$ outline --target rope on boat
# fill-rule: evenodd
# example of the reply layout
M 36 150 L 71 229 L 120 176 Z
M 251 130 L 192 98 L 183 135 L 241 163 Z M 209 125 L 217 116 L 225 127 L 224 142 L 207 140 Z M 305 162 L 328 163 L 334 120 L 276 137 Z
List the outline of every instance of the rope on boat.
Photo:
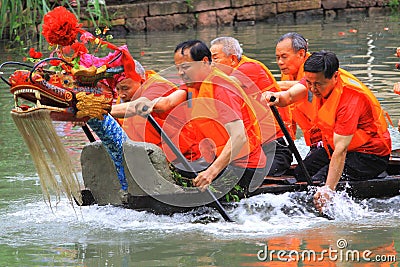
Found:
M 73 207 L 74 200 L 80 205 L 82 203 L 82 199 L 80 191 L 81 187 L 72 163 L 52 123 L 49 110 L 41 109 L 36 111 L 23 114 L 19 113 L 11 112 L 12 117 L 29 150 L 38 173 L 43 194 L 47 203 L 52 207 L 51 200 L 51 194 L 55 193 L 57 204 L 60 200 L 60 197 L 63 192 L 66 195 Z

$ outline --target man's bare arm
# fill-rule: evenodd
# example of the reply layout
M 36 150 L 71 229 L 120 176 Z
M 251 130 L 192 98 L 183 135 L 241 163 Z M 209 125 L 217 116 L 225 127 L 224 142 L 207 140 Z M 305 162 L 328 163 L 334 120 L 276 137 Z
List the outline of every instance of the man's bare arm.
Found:
M 118 118 L 130 117 L 136 115 L 136 111 L 134 107 L 131 102 L 126 102 L 124 103 L 123 103 L 112 105 L 110 113 L 113 117 Z
M 186 100 L 186 91 L 182 90 L 178 90 L 165 97 L 160 97 L 153 100 L 149 100 L 148 98 L 144 97 L 140 97 L 134 101 L 113 105 L 110 113 L 113 117 L 120 118 L 129 117 L 140 114 L 141 115 L 147 114 L 153 112 L 164 112 L 169 110 L 173 108 Z M 149 108 L 145 111 L 142 111 L 144 106 L 146 106 Z
M 274 105 L 282 107 L 284 107 L 301 100 L 306 97 L 307 97 L 307 87 L 300 83 L 297 83 L 288 89 L 289 90 L 279 92 L 275 92 L 275 93 L 267 91 L 263 93 L 263 97 L 270 105 Z M 271 101 L 270 103 L 271 96 L 275 96 L 275 101 Z
M 334 142 L 335 148 L 330 161 L 328 174 L 325 186 L 321 187 L 317 191 L 314 196 L 314 203 L 316 208 L 322 213 L 327 202 L 331 199 L 332 193 L 336 188 L 344 169 L 345 161 L 347 153 L 347 149 L 352 139 L 353 135 L 345 136 L 334 134 Z
M 353 135 L 347 136 L 339 135 L 334 133 L 334 143 L 335 147 L 329 166 L 329 170 L 327 178 L 326 184 L 330 189 L 335 190 L 336 186 L 338 183 L 343 172 L 346 157 L 347 153 L 347 149 L 352 139 Z
M 299 82 L 297 81 L 277 81 L 277 82 L 279 86 L 282 91 L 285 91 L 289 89 L 293 86 Z
M 178 90 L 165 97 L 161 97 L 154 100 L 152 101 L 155 103 L 153 107 L 153 111 L 156 112 L 164 112 L 170 110 L 186 100 L 187 98 L 187 92 L 184 90 Z

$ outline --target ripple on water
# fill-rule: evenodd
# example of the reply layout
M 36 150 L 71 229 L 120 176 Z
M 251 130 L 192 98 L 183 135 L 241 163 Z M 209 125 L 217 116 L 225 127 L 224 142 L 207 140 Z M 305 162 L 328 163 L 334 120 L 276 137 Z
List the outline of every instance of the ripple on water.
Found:
M 175 214 L 171 216 L 157 215 L 148 212 L 131 210 L 112 206 L 100 206 L 72 207 L 66 198 L 62 198 L 60 202 L 51 209 L 48 205 L 39 199 L 34 200 L 26 204 L 18 203 L 11 204 L 6 214 L 1 214 L 4 219 L 0 232 L 0 243 L 17 246 L 35 243 L 71 242 L 83 239 L 93 239 L 98 240 L 98 235 L 102 237 L 121 234 L 129 234 L 142 236 L 155 234 L 163 236 L 175 235 L 181 232 L 189 232 L 208 235 L 219 239 L 258 238 L 310 229 L 326 224 L 353 223 L 379 226 L 389 216 L 398 218 L 400 213 L 399 209 L 400 197 L 396 197 L 388 199 L 375 199 L 359 201 L 354 200 L 344 193 L 340 193 L 335 196 L 332 208 L 336 218 L 332 221 L 319 215 L 311 205 L 310 194 L 297 192 L 277 195 L 263 194 L 245 199 L 226 209 L 235 222 L 231 223 L 223 221 L 217 212 L 208 208 L 202 208 L 189 213 Z

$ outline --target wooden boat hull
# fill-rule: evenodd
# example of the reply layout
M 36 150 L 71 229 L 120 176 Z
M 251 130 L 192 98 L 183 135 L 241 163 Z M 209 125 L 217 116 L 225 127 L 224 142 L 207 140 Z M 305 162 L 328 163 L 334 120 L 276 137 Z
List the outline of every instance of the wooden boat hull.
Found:
M 100 188 L 94 188 L 99 179 L 105 180 L 108 177 L 99 177 L 99 175 L 107 175 L 111 176 L 112 171 L 108 172 L 102 169 L 96 174 L 91 174 L 91 178 L 85 171 L 85 163 L 83 163 L 83 177 L 87 188 L 82 190 L 82 194 L 84 205 L 92 205 L 98 203 L 99 205 L 110 204 L 140 211 L 149 211 L 158 214 L 171 214 L 179 212 L 187 212 L 201 206 L 212 206 L 212 204 L 186 205 L 184 203 L 190 203 L 192 199 L 202 199 L 206 197 L 206 194 L 197 190 L 190 189 L 173 192 L 166 190 L 165 193 L 161 191 L 148 194 L 141 192 L 132 193 L 129 197 L 127 203 L 123 204 L 117 200 L 105 203 L 103 199 L 99 203 L 97 197 L 106 194 L 117 195 L 118 183 L 113 188 L 108 181 L 108 188 L 114 192 L 98 192 Z M 363 181 L 339 181 L 338 190 L 346 190 L 352 197 L 364 199 L 369 198 L 389 198 L 400 194 L 400 157 L 393 152 L 387 172 L 387 176 L 383 178 L 378 177 L 374 179 L 370 179 Z M 297 182 L 293 176 L 289 175 L 281 177 L 266 177 L 263 184 L 257 189 L 247 195 L 249 197 L 261 194 L 282 194 L 288 192 L 303 192 L 311 189 L 306 182 Z M 87 154 L 84 148 L 82 158 L 83 162 L 88 156 L 92 160 L 93 155 L 103 155 L 102 163 L 107 156 L 105 152 L 99 153 L 100 143 L 97 144 L 93 143 L 87 146 L 96 147 L 95 152 Z M 224 197 L 218 198 L 222 204 L 228 205 Z M 129 151 L 129 155 L 133 154 L 129 147 L 133 145 L 131 144 L 124 148 Z M 93 179 L 94 176 L 97 182 L 93 183 L 88 182 L 89 179 Z M 133 161 L 137 162 L 139 156 L 133 155 Z M 145 168 L 142 161 L 139 165 L 141 169 Z M 114 184 L 116 180 L 115 176 L 110 178 Z M 316 187 L 321 183 L 315 182 Z M 127 181 L 133 183 L 129 180 L 135 178 L 131 177 Z M 239 198 L 246 197 L 239 194 Z M 100 190 L 106 190 L 103 186 Z M 102 164 L 103 168 L 107 164 Z M 100 162 L 94 159 L 94 162 Z M 182 203 L 177 205 L 176 203 Z M 86 185 L 91 184 L 91 186 Z

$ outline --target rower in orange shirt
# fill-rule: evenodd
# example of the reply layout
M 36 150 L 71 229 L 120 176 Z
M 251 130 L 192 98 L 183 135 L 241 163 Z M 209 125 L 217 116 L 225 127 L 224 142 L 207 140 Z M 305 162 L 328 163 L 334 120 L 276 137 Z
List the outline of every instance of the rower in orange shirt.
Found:
M 260 129 L 248 98 L 246 94 L 237 83 L 224 73 L 211 65 L 211 53 L 206 44 L 198 40 L 189 40 L 178 45 L 175 50 L 174 57 L 176 67 L 179 75 L 185 84 L 185 90 L 178 90 L 179 94 L 174 94 L 154 100 L 144 100 L 136 106 L 133 113 L 145 115 L 149 112 L 164 112 L 170 109 L 173 115 L 175 108 L 185 103 L 190 92 L 193 96 L 191 100 L 192 107 L 189 111 L 190 123 L 197 134 L 197 141 L 202 152 L 210 161 L 210 165 L 204 170 L 200 171 L 193 181 L 194 185 L 204 190 L 218 177 L 222 174 L 232 170 L 240 180 L 238 182 L 247 192 L 255 190 L 262 182 L 266 174 L 266 158 L 261 147 Z M 144 106 L 148 107 L 147 111 L 143 111 Z
M 308 51 L 308 44 L 306 39 L 301 35 L 295 32 L 290 32 L 281 36 L 278 40 L 276 46 L 276 60 L 281 72 L 281 81 L 277 81 L 282 90 L 286 90 L 295 84 L 304 77 L 304 64 L 307 59 L 311 55 Z M 321 134 L 319 129 L 313 123 L 314 118 L 312 116 L 312 102 L 313 96 L 311 92 L 308 92 L 308 96 L 301 101 L 292 104 L 291 108 L 293 120 L 293 129 L 296 130 L 297 124 L 301 129 L 306 143 L 311 149 L 321 145 Z
M 315 122 L 320 130 L 324 146 L 313 150 L 304 158 L 304 163 L 313 180 L 318 180 L 325 182 L 325 186 L 319 188 L 314 196 L 314 203 L 319 211 L 323 211 L 331 197 L 340 179 L 356 180 L 360 181 L 376 177 L 385 177 L 384 172 L 387 168 L 391 151 L 391 139 L 388 129 L 388 125 L 385 119 L 385 113 L 373 93 L 360 81 L 348 72 L 339 68 L 339 61 L 334 53 L 327 51 L 321 51 L 312 54 L 306 61 L 304 65 L 305 77 L 297 84 L 292 86 L 289 90 L 273 94 L 276 100 L 269 105 L 286 106 L 306 98 L 309 91 L 313 92 L 312 112 Z M 296 178 L 301 179 L 301 174 L 298 170 Z M 270 99 L 271 95 L 266 97 Z
M 116 78 L 116 90 L 118 94 L 118 98 L 116 104 L 112 106 L 111 115 L 116 118 L 130 139 L 134 141 L 152 143 L 161 147 L 163 143 L 159 134 L 143 116 L 132 116 L 129 113 L 129 106 L 135 105 L 135 101 L 139 101 L 143 98 L 153 100 L 159 97 L 166 96 L 172 93 L 178 89 L 176 85 L 161 76 L 152 70 L 145 70 L 141 64 L 135 59 L 135 71 L 142 77 L 141 81 L 137 81 L 129 78 L 123 73 Z M 179 147 L 185 157 L 189 160 L 193 161 L 199 159 L 200 155 L 194 143 L 194 137 L 189 128 L 182 126 L 182 132 L 177 131 L 176 126 L 187 121 L 185 117 L 178 118 L 177 114 L 174 119 L 176 124 L 174 128 L 167 125 L 165 130 L 171 138 L 175 137 L 179 139 Z M 163 126 L 167 117 L 173 116 L 167 112 L 152 113 L 154 118 L 160 126 Z M 175 157 L 169 150 L 166 155 L 169 161 L 173 161 Z
M 230 37 L 219 37 L 211 41 L 211 51 L 213 64 L 235 79 L 242 87 L 251 101 L 261 128 L 262 138 L 262 148 L 267 157 L 267 163 L 268 175 L 273 176 L 282 176 L 290 167 L 293 159 L 292 152 L 289 148 L 282 131 L 279 125 L 271 115 L 270 111 L 265 104 L 260 102 L 262 93 L 267 91 L 276 92 L 280 91 L 278 84 L 270 71 L 264 64 L 259 61 L 249 58 L 242 54 L 242 49 L 237 39 Z M 291 128 L 291 115 L 288 107 L 282 107 L 278 110 L 290 133 L 292 133 Z

